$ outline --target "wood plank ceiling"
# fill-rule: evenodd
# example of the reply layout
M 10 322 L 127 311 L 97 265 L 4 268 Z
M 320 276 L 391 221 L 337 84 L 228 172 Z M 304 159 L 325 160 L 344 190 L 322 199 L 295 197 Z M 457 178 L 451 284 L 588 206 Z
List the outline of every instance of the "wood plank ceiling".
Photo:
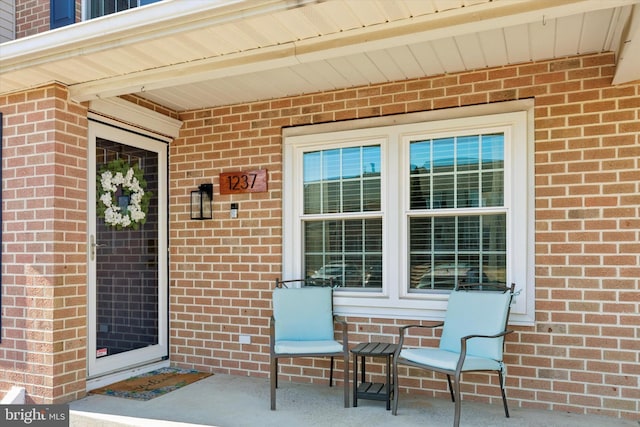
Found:
M 5 67 L 0 66 L 0 93 L 55 80 L 69 85 L 76 100 L 84 100 L 134 93 L 177 111 L 190 110 L 327 90 L 494 67 L 503 65 L 608 51 L 619 52 L 624 45 L 631 18 L 640 6 L 635 1 L 547 0 L 329 0 L 325 1 L 299 1 L 296 6 L 221 15 L 180 26 L 176 23 L 147 36 L 142 32 L 109 36 L 84 47 L 40 58 L 24 58 L 23 63 L 13 60 Z M 144 12 L 132 10 L 129 15 Z

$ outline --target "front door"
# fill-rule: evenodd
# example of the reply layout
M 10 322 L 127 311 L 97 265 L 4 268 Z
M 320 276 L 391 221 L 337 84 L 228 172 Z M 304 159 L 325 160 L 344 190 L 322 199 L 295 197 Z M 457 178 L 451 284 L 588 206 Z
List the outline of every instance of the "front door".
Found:
M 88 304 L 88 377 L 93 378 L 161 360 L 168 355 L 167 264 L 167 144 L 161 140 L 113 126 L 91 121 L 89 128 L 89 228 L 88 257 L 89 261 Z

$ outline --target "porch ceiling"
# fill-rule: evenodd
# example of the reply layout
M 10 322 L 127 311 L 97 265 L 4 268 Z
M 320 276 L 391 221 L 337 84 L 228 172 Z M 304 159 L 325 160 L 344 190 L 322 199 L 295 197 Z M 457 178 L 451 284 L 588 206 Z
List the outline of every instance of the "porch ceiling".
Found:
M 70 87 L 72 98 L 81 101 L 133 93 L 177 111 L 197 109 L 370 84 L 584 54 L 611 51 L 616 53 L 615 85 L 640 79 L 640 0 L 274 0 L 186 2 L 182 0 L 165 1 L 0 45 L 0 93 L 8 93 L 57 81 Z

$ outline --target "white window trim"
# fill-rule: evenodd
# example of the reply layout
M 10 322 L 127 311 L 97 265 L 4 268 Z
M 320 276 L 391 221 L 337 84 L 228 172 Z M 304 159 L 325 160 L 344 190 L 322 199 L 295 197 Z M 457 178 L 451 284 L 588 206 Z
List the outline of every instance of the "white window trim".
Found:
M 534 243 L 534 165 L 533 100 L 526 100 L 378 118 L 284 129 L 283 134 L 284 148 L 283 183 L 283 279 L 302 278 L 302 223 L 300 216 L 302 209 L 301 184 L 293 178 L 302 176 L 302 150 L 325 148 L 334 143 L 358 145 L 362 143 L 380 142 L 382 159 L 382 203 L 384 247 L 383 256 L 383 292 L 371 293 L 341 291 L 335 293 L 334 301 L 337 314 L 373 317 L 436 320 L 443 319 L 449 294 L 410 294 L 403 284 L 408 283 L 407 254 L 406 230 L 409 194 L 409 185 L 398 181 L 408 179 L 408 145 L 413 136 L 429 133 L 429 137 L 438 132 L 460 132 L 497 127 L 511 135 L 505 136 L 525 143 L 524 149 L 511 150 L 511 144 L 505 144 L 505 156 L 510 159 L 505 165 L 505 204 L 508 208 L 507 221 L 520 221 L 515 226 L 509 222 L 507 226 L 508 250 L 510 263 L 507 267 L 507 281 L 516 283 L 517 296 L 512 307 L 511 324 L 531 325 L 535 322 Z M 520 244 L 514 240 L 526 235 L 526 244 Z M 524 229 L 523 234 L 514 235 L 514 229 Z M 389 248 L 390 242 L 399 246 Z M 399 282 L 401 286 L 389 286 Z

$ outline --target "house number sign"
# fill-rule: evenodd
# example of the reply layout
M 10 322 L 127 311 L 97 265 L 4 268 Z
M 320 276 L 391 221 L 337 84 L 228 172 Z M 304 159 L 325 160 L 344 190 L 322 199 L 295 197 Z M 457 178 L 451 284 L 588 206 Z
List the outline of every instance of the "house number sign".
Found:
M 254 170 L 251 171 L 220 173 L 219 178 L 220 194 L 232 194 L 258 192 L 267 192 L 267 170 Z

